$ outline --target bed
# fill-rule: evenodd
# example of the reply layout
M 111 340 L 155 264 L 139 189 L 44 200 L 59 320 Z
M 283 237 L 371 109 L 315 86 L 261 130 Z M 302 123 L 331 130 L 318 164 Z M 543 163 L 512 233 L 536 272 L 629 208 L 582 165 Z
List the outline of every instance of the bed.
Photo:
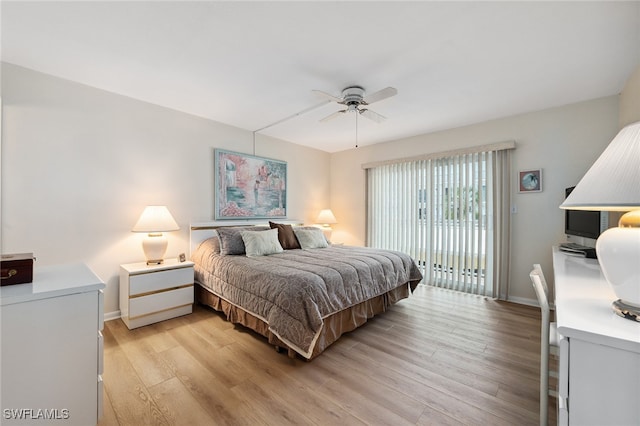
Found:
M 288 350 L 289 356 L 299 355 L 308 360 L 315 358 L 342 335 L 364 324 L 370 318 L 385 311 L 391 304 L 408 297 L 423 278 L 413 259 L 404 253 L 369 248 L 327 244 L 320 229 L 281 223 L 264 226 L 228 224 L 223 225 L 198 223 L 191 226 L 191 260 L 195 263 L 196 301 L 224 313 L 229 321 L 249 328 L 266 337 L 275 348 Z M 274 247 L 266 249 L 267 253 L 256 252 L 253 238 L 268 242 Z

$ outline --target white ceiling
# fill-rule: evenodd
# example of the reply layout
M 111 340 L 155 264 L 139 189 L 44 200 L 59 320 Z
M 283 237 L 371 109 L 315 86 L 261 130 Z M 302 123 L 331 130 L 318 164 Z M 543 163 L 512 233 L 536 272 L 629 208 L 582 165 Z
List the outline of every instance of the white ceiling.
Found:
M 367 1 L 233 2 L 117 2 L 23 2 L 1 1 L 2 60 L 95 87 L 253 131 L 294 116 L 259 133 L 332 152 L 355 147 L 355 114 L 346 114 L 328 122 L 318 122 L 342 106 L 328 103 L 303 114 L 295 115 L 324 101 L 312 93 L 312 88 L 339 95 L 346 86 L 361 85 L 369 94 L 391 85 L 399 90 L 397 96 L 373 104 L 369 108 L 389 118 L 381 124 L 358 117 L 358 143 L 362 146 L 620 93 L 627 79 L 640 62 L 640 2 L 371 2 Z

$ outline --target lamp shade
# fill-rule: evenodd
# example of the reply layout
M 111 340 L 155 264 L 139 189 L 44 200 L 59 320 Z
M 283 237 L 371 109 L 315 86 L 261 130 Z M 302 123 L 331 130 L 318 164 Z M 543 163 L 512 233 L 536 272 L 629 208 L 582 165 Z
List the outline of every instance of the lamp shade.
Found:
M 160 232 L 175 231 L 180 229 L 178 225 L 167 208 L 166 206 L 147 206 L 132 230 L 134 232 L 145 232 L 149 233 L 156 232 Z
M 324 209 L 322 210 L 321 210 L 316 220 L 316 223 L 328 225 L 337 223 L 337 221 L 334 215 L 330 209 Z
M 619 300 L 614 301 L 614 311 L 628 318 L 640 318 L 640 121 L 622 129 L 592 166 L 560 207 L 564 209 L 626 211 L 619 221 L 619 227 L 608 229 L 599 236 L 596 242 L 596 252 L 603 275 L 610 284 Z
M 147 264 L 159 264 L 163 263 L 163 257 L 166 252 L 168 243 L 167 239 L 161 232 L 175 231 L 180 229 L 166 206 L 147 206 L 131 231 L 138 232 L 148 233 L 142 243 L 145 256 L 147 260 Z
M 560 207 L 564 209 L 586 210 L 628 211 L 640 208 L 640 121 L 627 126 L 621 130 L 587 172 L 564 202 Z

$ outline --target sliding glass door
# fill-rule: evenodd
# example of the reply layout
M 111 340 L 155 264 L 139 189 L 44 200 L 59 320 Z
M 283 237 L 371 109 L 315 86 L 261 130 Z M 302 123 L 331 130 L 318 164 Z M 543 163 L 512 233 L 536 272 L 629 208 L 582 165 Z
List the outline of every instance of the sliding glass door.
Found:
M 367 224 L 367 242 L 369 246 L 402 251 L 411 255 L 422 269 L 426 284 L 492 297 L 499 297 L 508 272 L 508 259 L 500 258 L 508 241 L 508 193 L 504 194 L 504 184 L 508 184 L 508 151 L 490 150 L 376 165 L 367 169 L 368 201 Z

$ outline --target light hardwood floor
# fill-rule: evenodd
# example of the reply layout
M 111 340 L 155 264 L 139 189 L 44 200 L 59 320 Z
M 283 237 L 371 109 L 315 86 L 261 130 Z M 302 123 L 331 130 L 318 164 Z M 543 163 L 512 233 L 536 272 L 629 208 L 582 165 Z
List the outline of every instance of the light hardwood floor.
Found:
M 104 414 L 99 426 L 159 424 L 190 425 L 306 425 L 534 425 L 538 424 L 540 314 L 538 309 L 420 285 L 411 297 L 400 302 L 359 329 L 344 336 L 317 358 L 309 362 L 278 353 L 260 336 L 226 322 L 220 314 L 196 305 L 193 314 L 130 331 L 119 319 L 105 324 Z M 555 400 L 550 398 L 550 424 L 556 423 Z

